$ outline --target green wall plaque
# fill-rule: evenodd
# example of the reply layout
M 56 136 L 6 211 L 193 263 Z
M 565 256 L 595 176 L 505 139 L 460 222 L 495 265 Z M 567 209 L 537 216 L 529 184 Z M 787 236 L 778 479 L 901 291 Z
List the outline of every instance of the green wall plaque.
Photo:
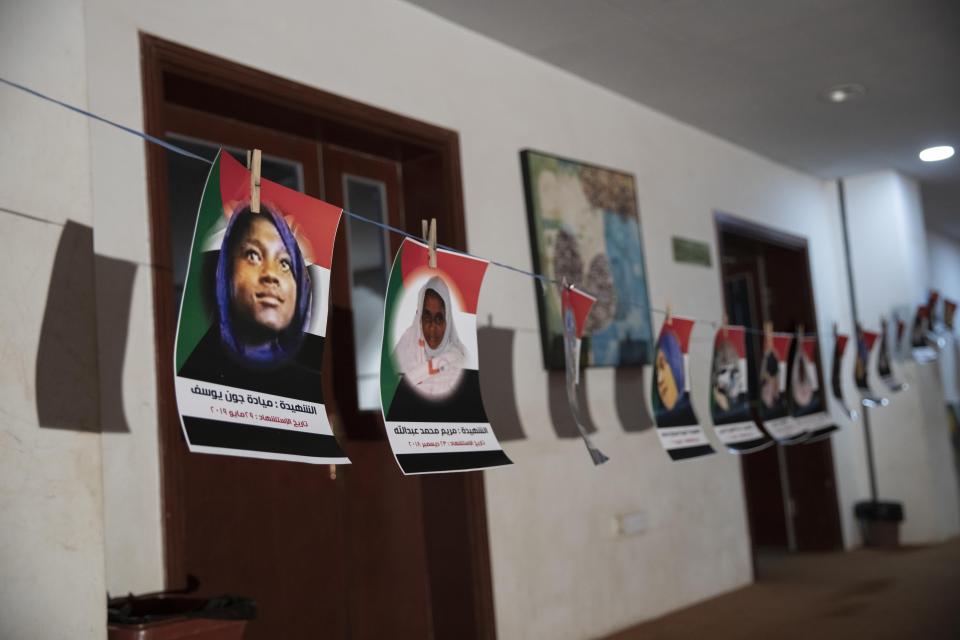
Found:
M 708 267 L 712 266 L 710 254 L 710 248 L 708 243 L 674 236 L 672 242 L 674 261 L 680 263 L 688 263 Z

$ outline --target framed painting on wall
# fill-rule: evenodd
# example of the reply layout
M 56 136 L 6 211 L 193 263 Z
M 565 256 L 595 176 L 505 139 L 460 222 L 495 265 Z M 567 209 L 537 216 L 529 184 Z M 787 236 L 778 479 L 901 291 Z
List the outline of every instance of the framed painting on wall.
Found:
M 534 268 L 537 273 L 560 282 L 564 279 L 596 297 L 597 301 L 587 320 L 582 351 L 583 365 L 603 367 L 638 366 L 649 363 L 653 345 L 645 264 L 634 177 L 630 174 L 530 150 L 522 150 L 521 157 Z M 544 361 L 547 369 L 564 369 L 563 332 L 560 310 L 561 304 L 558 287 L 548 285 L 537 295 Z

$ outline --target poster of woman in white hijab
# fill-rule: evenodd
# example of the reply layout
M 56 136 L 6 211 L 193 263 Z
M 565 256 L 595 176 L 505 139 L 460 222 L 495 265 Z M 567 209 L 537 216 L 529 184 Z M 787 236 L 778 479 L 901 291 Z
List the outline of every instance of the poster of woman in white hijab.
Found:
M 261 180 L 259 206 L 252 202 L 250 172 L 229 154 L 220 152 L 213 164 L 200 202 L 177 326 L 175 349 L 175 392 L 183 429 L 190 451 L 319 464 L 344 464 L 349 462 L 334 437 L 324 404 L 321 373 L 326 329 L 332 253 L 342 209 L 270 181 Z
M 511 464 L 492 431 L 481 398 L 478 364 L 476 309 L 482 282 L 488 263 L 483 260 L 444 250 L 436 250 L 436 268 L 430 268 L 428 246 L 406 237 L 401 245 L 390 274 L 386 296 L 380 379 L 381 403 L 388 438 L 397 461 L 404 474 L 475 470 Z
M 806 336 L 798 333 L 791 349 L 788 384 L 791 412 L 797 429 L 808 436 L 807 443 L 828 437 L 838 429 L 826 408 L 826 401 L 820 383 L 821 378 L 817 362 L 818 341 L 816 336 Z
M 711 415 L 715 432 L 723 444 L 733 453 L 754 452 L 773 443 L 758 427 L 753 418 L 749 392 L 749 385 L 744 326 L 724 326 L 717 330 L 714 343 L 710 396 Z
M 690 337 L 694 324 L 692 319 L 667 315 L 657 341 L 652 384 L 652 403 L 658 436 L 662 445 L 673 461 L 710 454 L 714 452 L 705 433 L 698 423 L 690 398 L 690 379 L 688 351 Z
M 806 437 L 805 433 L 797 427 L 790 414 L 787 387 L 787 362 L 792 336 L 788 333 L 775 333 L 767 326 L 764 331 L 764 347 L 759 374 L 760 387 L 759 392 L 759 415 L 766 430 L 774 439 L 783 444 L 792 444 Z

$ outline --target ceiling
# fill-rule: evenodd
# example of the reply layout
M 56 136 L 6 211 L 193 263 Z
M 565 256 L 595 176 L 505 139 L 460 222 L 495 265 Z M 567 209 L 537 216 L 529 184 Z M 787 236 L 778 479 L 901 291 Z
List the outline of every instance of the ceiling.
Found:
M 826 179 L 891 168 L 920 180 L 929 226 L 960 239 L 960 157 L 929 165 L 916 158 L 922 147 L 948 143 L 960 150 L 960 0 L 538 0 L 407 0 L 412 3 L 685 122 L 782 163 Z M 863 97 L 835 105 L 818 97 L 823 90 L 839 83 L 857 83 L 867 88 Z

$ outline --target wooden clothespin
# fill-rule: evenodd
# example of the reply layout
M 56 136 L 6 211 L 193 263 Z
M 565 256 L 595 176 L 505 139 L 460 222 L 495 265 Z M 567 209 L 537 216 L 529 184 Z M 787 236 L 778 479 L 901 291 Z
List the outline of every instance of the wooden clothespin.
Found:
M 672 311 L 671 304 L 668 302 L 666 306 L 665 313 L 665 325 L 672 325 Z
M 329 467 L 329 474 L 330 480 L 336 480 L 337 476 L 337 468 L 335 464 L 330 464 Z
M 248 167 L 251 171 L 250 206 L 251 213 L 260 213 L 261 163 L 262 154 L 260 149 L 253 149 L 251 153 L 248 150 Z
M 431 217 L 429 224 L 424 218 L 422 221 L 422 232 L 424 241 L 428 244 L 428 266 L 433 269 L 437 268 L 436 249 L 437 240 L 436 239 L 436 219 Z

